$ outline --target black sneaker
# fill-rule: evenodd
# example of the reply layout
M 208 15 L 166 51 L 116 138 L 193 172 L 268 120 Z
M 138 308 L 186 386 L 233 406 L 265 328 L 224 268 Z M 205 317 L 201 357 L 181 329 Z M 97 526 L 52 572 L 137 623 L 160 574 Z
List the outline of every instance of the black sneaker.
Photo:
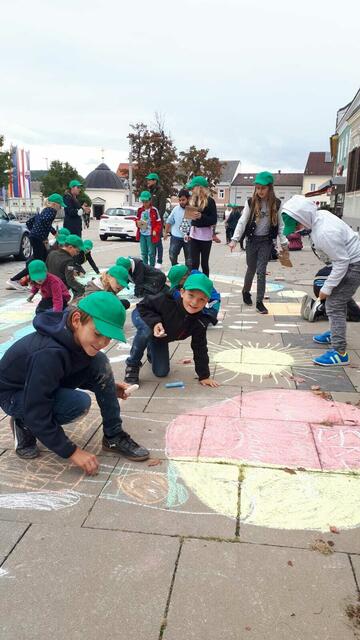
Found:
M 262 301 L 256 303 L 256 308 L 258 312 L 265 315 L 266 314 L 268 314 L 268 310 L 265 306 Z
M 243 301 L 246 305 L 251 306 L 253 305 L 251 295 L 249 292 L 244 292 L 243 290 L 242 294 L 243 298 Z
M 139 376 L 140 366 L 126 365 L 124 381 L 127 383 L 132 384 L 139 384 Z
M 147 460 L 150 456 L 150 452 L 146 448 L 139 445 L 124 431 L 122 434 L 111 439 L 107 438 L 104 435 L 102 442 L 102 446 L 103 450 L 118 453 L 131 460 L 138 461 L 142 461 Z
M 40 453 L 38 448 L 36 444 L 36 439 L 30 431 L 24 424 L 22 420 L 11 417 L 10 420 L 10 426 L 12 430 L 14 438 L 15 444 L 15 452 L 20 458 L 25 459 L 33 459 L 39 457 Z

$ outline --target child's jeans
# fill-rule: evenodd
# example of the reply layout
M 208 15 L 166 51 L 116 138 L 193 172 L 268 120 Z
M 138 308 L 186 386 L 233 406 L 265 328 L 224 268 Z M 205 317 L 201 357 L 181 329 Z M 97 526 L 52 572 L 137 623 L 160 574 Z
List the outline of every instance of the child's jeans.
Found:
M 139 312 L 136 308 L 132 314 L 132 321 L 137 330 L 136 334 L 134 338 L 129 356 L 126 361 L 127 365 L 136 367 L 140 367 L 142 358 L 146 348 L 148 353 L 148 358 L 151 363 L 153 373 L 158 377 L 165 377 L 168 375 L 170 368 L 168 343 L 166 339 L 153 338 L 153 332 L 141 317 Z
M 183 251 L 186 265 L 190 270 L 192 265 L 191 261 L 190 246 L 190 242 L 185 242 L 183 238 L 177 237 L 172 235 L 170 241 L 169 255 L 170 261 L 173 266 L 178 264 L 178 257 L 182 249 Z
M 115 382 L 111 366 L 105 354 L 100 351 L 95 357 L 91 358 L 89 366 L 85 369 L 63 380 L 63 385 L 55 394 L 55 400 L 53 410 L 54 418 L 59 425 L 66 424 L 74 421 L 87 412 L 91 404 L 91 397 L 78 388 L 94 392 L 102 417 L 104 435 L 108 438 L 113 438 L 122 432 L 122 422 L 120 414 L 120 407 L 116 392 Z M 13 393 L 2 393 L 0 397 L 0 406 L 8 415 L 22 419 L 26 426 L 26 416 L 24 409 L 23 399 L 24 393 L 22 389 Z M 41 434 L 34 433 L 35 436 L 41 438 Z
M 151 266 L 155 266 L 155 253 L 156 245 L 152 241 L 151 235 L 140 234 L 140 246 L 141 258 L 144 264 L 148 264 Z

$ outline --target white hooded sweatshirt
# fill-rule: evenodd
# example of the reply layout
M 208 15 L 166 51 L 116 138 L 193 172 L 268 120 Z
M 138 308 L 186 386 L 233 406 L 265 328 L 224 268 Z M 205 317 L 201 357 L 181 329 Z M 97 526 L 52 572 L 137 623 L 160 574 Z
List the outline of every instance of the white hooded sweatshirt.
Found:
M 349 265 L 360 261 L 360 240 L 358 234 L 351 229 L 346 223 L 327 210 L 317 210 L 316 205 L 304 196 L 296 195 L 283 204 L 282 212 L 287 214 L 300 223 L 306 228 L 311 230 L 311 240 L 316 251 L 323 252 L 332 264 L 332 270 L 321 290 L 325 295 L 330 295 L 334 287 L 338 285 L 347 272 Z

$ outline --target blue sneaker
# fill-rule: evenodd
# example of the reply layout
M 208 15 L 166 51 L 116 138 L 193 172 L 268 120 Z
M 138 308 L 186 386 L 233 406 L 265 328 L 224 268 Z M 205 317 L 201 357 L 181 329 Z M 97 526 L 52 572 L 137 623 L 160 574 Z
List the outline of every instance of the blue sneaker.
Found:
M 331 342 L 331 332 L 329 331 L 325 332 L 325 333 L 313 336 L 313 341 L 320 344 L 330 344 Z
M 325 366 L 344 366 L 349 364 L 349 357 L 346 352 L 343 356 L 338 352 L 334 350 L 329 350 L 321 355 L 313 359 L 313 362 L 318 365 Z

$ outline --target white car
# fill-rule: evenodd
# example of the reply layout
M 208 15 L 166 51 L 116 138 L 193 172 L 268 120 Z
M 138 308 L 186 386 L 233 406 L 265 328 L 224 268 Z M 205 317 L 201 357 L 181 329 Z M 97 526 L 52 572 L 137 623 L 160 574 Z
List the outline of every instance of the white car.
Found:
M 125 207 L 108 208 L 101 217 L 99 223 L 99 234 L 100 240 L 105 241 L 112 236 L 127 239 L 136 239 L 136 235 L 137 231 L 136 222 L 137 207 L 129 206 Z

